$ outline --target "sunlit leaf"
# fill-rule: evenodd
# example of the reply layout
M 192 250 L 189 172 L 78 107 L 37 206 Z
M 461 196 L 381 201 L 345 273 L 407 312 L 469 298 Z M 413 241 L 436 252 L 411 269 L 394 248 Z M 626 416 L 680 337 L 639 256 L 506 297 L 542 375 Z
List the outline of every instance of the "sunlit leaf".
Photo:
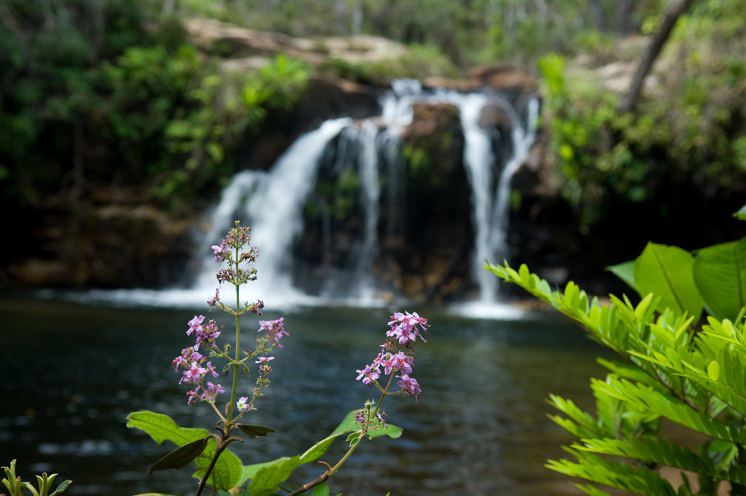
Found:
M 735 320 L 742 308 L 746 303 L 746 237 L 738 241 L 720 244 L 704 248 L 698 252 L 694 262 L 693 271 L 696 284 L 704 299 L 705 304 L 709 312 L 716 318 Z
M 686 312 L 698 320 L 703 308 L 703 300 L 695 282 L 693 273 L 694 257 L 686 251 L 677 247 L 652 243 L 648 243 L 642 254 L 635 260 L 634 271 L 634 280 L 638 293 L 642 296 L 652 293 L 659 298 L 658 309 L 670 308 L 677 316 Z

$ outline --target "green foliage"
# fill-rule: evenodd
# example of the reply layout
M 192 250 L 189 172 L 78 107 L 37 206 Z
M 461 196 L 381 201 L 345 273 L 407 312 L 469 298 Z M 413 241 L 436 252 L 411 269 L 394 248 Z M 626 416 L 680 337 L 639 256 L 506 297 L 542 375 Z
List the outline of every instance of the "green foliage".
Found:
M 553 421 L 579 439 L 565 449 L 572 459 L 550 460 L 546 466 L 564 474 L 643 495 L 694 495 L 691 474 L 695 474 L 699 495 L 716 495 L 724 480 L 730 483 L 733 494 L 740 494 L 746 483 L 746 463 L 743 446 L 746 441 L 746 307 L 743 300 L 742 265 L 744 240 L 706 248 L 690 254 L 678 248 L 650 243 L 635 261 L 615 266 L 610 269 L 638 291 L 642 300 L 635 306 L 626 295 L 621 298 L 611 295 L 609 304 L 603 305 L 569 281 L 564 291 L 553 289 L 523 264 L 517 271 L 506 264 L 502 266 L 487 264 L 486 268 L 504 280 L 518 285 L 580 324 L 592 338 L 615 353 L 619 360 L 599 359 L 599 363 L 610 371 L 605 379 L 591 379 L 591 386 L 596 402 L 595 415 L 582 411 L 572 401 L 553 395 L 549 402 L 564 415 L 551 415 Z M 681 471 L 680 481 L 663 476 L 660 471 L 663 466 Z M 580 490 L 592 495 L 608 494 L 593 486 L 579 486 Z M 704 306 L 711 315 L 700 325 L 698 316 Z M 678 425 L 676 437 L 671 436 L 671 424 Z M 689 431 L 690 435 L 682 435 L 682 428 Z
M 206 429 L 198 428 L 186 428 L 178 426 L 171 418 L 163 414 L 147 411 L 140 411 L 129 414 L 127 420 L 127 426 L 131 428 L 137 428 L 148 433 L 155 442 L 160 444 L 164 441 L 169 441 L 181 447 L 203 440 L 211 435 Z M 242 465 L 240 459 L 234 454 L 226 450 L 221 453 L 211 475 L 211 480 L 217 488 L 230 489 L 238 483 L 242 473 Z M 197 466 L 196 478 L 201 478 L 215 453 L 215 440 L 210 437 L 211 442 L 206 443 L 195 461 Z
M 360 424 L 355 417 L 356 411 L 350 411 L 330 435 L 315 444 L 303 453 L 290 457 L 284 457 L 271 461 L 248 465 L 244 465 L 236 455 L 226 449 L 220 454 L 210 479 L 218 489 L 228 490 L 245 484 L 250 481 L 247 487 L 249 494 L 262 494 L 276 490 L 280 484 L 287 480 L 297 467 L 316 460 L 325 454 L 335 440 L 343 435 L 360 433 Z M 151 471 L 173 468 L 180 468 L 194 460 L 197 466 L 194 477 L 200 479 L 215 452 L 215 442 L 207 430 L 199 428 L 188 428 L 180 427 L 167 415 L 146 411 L 132 412 L 128 417 L 127 427 L 141 429 L 151 436 L 156 443 L 160 444 L 164 441 L 172 442 L 181 448 L 165 456 L 154 465 Z M 400 428 L 390 424 L 383 424 L 375 419 L 366 434 L 369 439 L 385 436 L 392 438 L 399 438 L 403 432 Z M 259 426 L 238 426 L 252 438 L 275 431 L 270 428 Z
M 741 55 L 746 48 L 745 13 L 742 1 L 728 0 L 723 2 L 695 2 L 695 8 L 679 20 L 675 32 L 655 66 L 642 98 L 633 113 L 619 114 L 617 110 L 620 88 L 612 89 L 600 72 L 568 64 L 558 55 L 546 56 L 539 61 L 539 68 L 543 76 L 552 155 L 561 179 L 563 195 L 578 209 L 582 224 L 593 225 L 614 205 L 629 203 L 650 203 L 652 208 L 661 208 L 679 187 L 689 186 L 709 196 L 725 196 L 741 187 L 744 168 L 743 140 L 746 135 L 743 118 L 746 113 L 746 88 L 743 84 L 746 66 Z M 657 27 L 661 17 L 653 10 L 643 23 Z M 617 60 L 631 57 L 620 48 L 613 55 Z
M 244 133 L 254 131 L 269 112 L 287 112 L 301 95 L 308 77 L 307 67 L 282 55 L 252 74 L 235 75 L 226 73 L 186 42 L 184 31 L 178 19 L 166 16 L 145 32 L 139 2 L 134 0 L 91 2 L 83 0 L 63 0 L 54 8 L 42 0 L 10 1 L 4 4 L 2 21 L 7 29 L 0 29 L 0 63 L 7 69 L 0 81 L 0 179 L 4 193 L 2 200 L 11 204 L 37 204 L 73 190 L 85 192 L 101 184 L 146 185 L 157 199 L 175 208 L 203 200 L 233 173 L 233 154 Z M 253 88 L 262 98 L 247 97 Z

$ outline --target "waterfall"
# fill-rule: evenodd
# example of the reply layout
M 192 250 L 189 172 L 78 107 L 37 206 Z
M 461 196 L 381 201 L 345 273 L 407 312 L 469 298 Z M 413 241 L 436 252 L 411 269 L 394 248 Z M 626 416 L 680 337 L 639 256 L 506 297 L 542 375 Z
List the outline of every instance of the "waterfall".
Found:
M 525 127 L 519 126 L 514 126 L 511 135 L 513 154 L 503 168 L 499 179 L 495 196 L 496 200 L 493 219 L 493 231 L 491 244 L 494 248 L 493 259 L 495 263 L 502 263 L 508 256 L 507 238 L 509 223 L 509 205 L 512 177 L 528 156 L 531 147 L 535 141 L 537 125 L 539 114 L 539 100 L 534 97 L 529 100 L 527 107 L 527 121 Z M 514 123 L 520 123 L 519 119 L 512 107 L 504 106 Z
M 318 263 L 329 266 L 334 262 L 336 269 L 323 272 L 329 280 L 315 285 L 317 294 L 331 299 L 369 303 L 375 303 L 376 282 L 375 271 L 379 248 L 379 233 L 398 233 L 403 227 L 406 171 L 400 148 L 402 131 L 412 122 L 415 102 L 448 102 L 458 107 L 464 138 L 463 162 L 471 192 L 473 232 L 472 278 L 478 287 L 480 302 L 490 303 L 496 300 L 497 279 L 482 268 L 485 260 L 495 261 L 507 256 L 507 237 L 511 178 L 524 160 L 534 140 L 539 101 L 535 97 L 528 102 L 525 122 L 507 101 L 497 94 L 485 91 L 466 94 L 448 90 L 425 91 L 416 80 L 395 81 L 391 91 L 381 97 L 381 117 L 356 123 L 348 119 L 332 119 L 298 139 L 278 160 L 269 172 L 240 172 L 225 190 L 210 220 L 212 228 L 204 245 L 216 244 L 230 226 L 234 216 L 252 227 L 252 243 L 260 248 L 257 289 L 265 300 L 275 297 L 279 300 L 296 299 L 304 295 L 293 284 L 293 243 L 303 231 L 303 209 L 316 185 L 318 170 L 323 167 L 327 178 L 339 178 L 341 174 L 354 174 L 359 186 L 357 204 L 353 213 L 356 233 L 340 241 L 334 237 L 335 205 L 326 200 L 318 201 L 318 238 L 324 247 Z M 512 124 L 509 138 L 510 158 L 500 167 L 496 167 L 493 146 L 494 131 L 480 125 L 480 113 L 487 104 L 499 105 Z M 198 286 L 214 285 L 211 266 L 210 273 L 198 282 Z M 382 204 L 386 205 L 388 215 L 382 220 L 379 210 Z M 385 174 L 385 192 L 381 188 L 381 173 Z
M 291 243 L 303 227 L 301 213 L 304 202 L 315 181 L 320 157 L 328 143 L 352 122 L 346 118 L 325 121 L 319 128 L 300 137 L 282 155 L 269 172 L 244 172 L 237 174 L 223 192 L 220 204 L 215 210 L 210 220 L 211 228 L 203 245 L 216 244 L 232 226 L 234 220 L 241 220 L 242 224 L 252 226 L 252 245 L 259 247 L 260 253 L 256 265 L 259 277 L 252 287 L 266 301 L 277 300 L 282 301 L 302 299 L 291 283 L 289 269 L 292 262 Z M 206 252 L 202 272 L 196 284 L 196 288 L 204 288 L 206 295 L 215 285 L 215 265 L 212 261 L 212 255 Z M 245 192 L 244 184 L 261 182 L 261 186 L 247 197 L 239 193 Z M 232 214 L 237 214 L 236 218 L 228 218 Z

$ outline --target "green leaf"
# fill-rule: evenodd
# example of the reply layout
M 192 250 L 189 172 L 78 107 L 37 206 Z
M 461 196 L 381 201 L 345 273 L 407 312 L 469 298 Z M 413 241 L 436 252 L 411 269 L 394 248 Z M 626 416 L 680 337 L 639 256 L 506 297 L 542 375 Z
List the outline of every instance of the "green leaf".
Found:
M 399 438 L 402 434 L 402 429 L 396 426 L 389 424 L 384 428 L 381 422 L 376 418 L 371 424 L 367 438 L 373 439 L 384 435 L 394 439 Z M 360 430 L 360 424 L 355 417 L 355 413 L 359 410 L 350 411 L 345 418 L 330 436 L 334 436 L 350 432 L 355 432 Z
M 315 486 L 312 491 L 307 495 L 309 496 L 330 496 L 331 490 L 329 486 L 325 484 L 320 484 L 322 485 Z
M 607 269 L 631 287 L 631 288 L 636 289 L 634 278 L 634 269 L 635 261 L 627 261 L 619 264 L 607 267 Z
M 61 493 L 65 491 L 72 483 L 72 480 L 65 480 L 65 481 L 58 485 L 54 492 L 53 492 L 51 496 L 54 496 L 54 494 Z
M 150 475 L 155 471 L 170 469 L 178 469 L 183 467 L 198 457 L 204 450 L 211 436 L 209 436 L 185 445 L 169 453 L 157 461 L 150 469 Z
M 664 308 L 670 308 L 677 316 L 685 312 L 694 317 L 695 321 L 699 320 L 703 307 L 703 301 L 694 279 L 693 271 L 694 259 L 691 254 L 680 248 L 676 247 L 652 243 L 648 243 L 642 254 L 634 262 L 634 280 L 638 293 L 642 296 L 652 293 L 660 298 L 658 308 L 661 312 Z
M 255 438 L 261 436 L 267 436 L 271 432 L 276 432 L 276 430 L 272 428 L 257 425 L 241 424 L 236 424 L 239 429 L 245 434 L 250 437 Z
M 315 444 L 302 454 L 291 457 L 284 457 L 273 461 L 244 466 L 238 485 L 244 484 L 248 479 L 253 479 L 247 488 L 251 493 L 274 489 L 289 477 L 292 472 L 300 465 L 314 461 L 323 455 L 329 448 L 336 438 L 346 434 L 360 431 L 360 425 L 355 418 L 356 409 L 349 413 L 331 434 Z M 402 429 L 387 423 L 385 429 L 377 419 L 371 424 L 371 429 L 368 433 L 368 438 L 372 439 L 386 435 L 392 438 L 401 437 Z
M 148 411 L 137 411 L 129 414 L 127 418 L 127 427 L 141 429 L 150 435 L 157 444 L 161 444 L 163 441 L 168 440 L 173 442 L 179 446 L 183 446 L 203 438 L 210 434 L 207 430 L 200 428 L 186 428 L 178 426 L 171 418 L 166 415 Z
M 697 286 L 704 299 L 708 312 L 720 320 L 727 318 L 733 321 L 746 303 L 746 237 L 738 241 L 720 244 L 708 247 L 697 252 L 693 267 L 694 278 Z
M 257 470 L 253 476 L 251 483 L 248 486 L 249 493 L 251 494 L 265 490 L 271 490 L 275 488 L 289 477 L 292 472 L 301 464 L 299 454 L 293 457 L 277 460 L 266 465 Z
M 172 442 L 179 446 L 183 446 L 209 436 L 209 431 L 199 428 L 186 428 L 178 426 L 171 418 L 166 415 L 148 411 L 131 412 L 127 418 L 127 427 L 132 428 L 137 428 L 147 432 L 158 445 L 167 440 Z M 210 476 L 210 483 L 214 483 L 219 489 L 229 489 L 237 485 L 243 471 L 243 467 L 239 457 L 226 449 L 220 455 Z M 215 443 L 208 443 L 203 452 L 195 460 L 197 467 L 194 477 L 201 478 L 204 474 L 215 452 Z
M 714 381 L 717 382 L 720 374 L 720 367 L 718 362 L 716 361 L 711 361 L 707 368 L 707 372 L 709 377 Z

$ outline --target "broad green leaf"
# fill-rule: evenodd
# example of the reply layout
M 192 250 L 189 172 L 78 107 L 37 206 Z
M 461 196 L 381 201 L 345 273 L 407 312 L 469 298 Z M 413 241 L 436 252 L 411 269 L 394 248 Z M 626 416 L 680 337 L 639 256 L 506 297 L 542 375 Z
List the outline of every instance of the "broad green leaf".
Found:
M 288 478 L 293 471 L 300 465 L 300 454 L 291 458 L 287 458 L 276 461 L 259 469 L 254 475 L 251 482 L 247 488 L 250 494 L 264 490 L 273 489 Z
M 634 281 L 638 292 L 641 297 L 651 293 L 660 298 L 658 308 L 661 312 L 666 307 L 671 309 L 677 316 L 686 312 L 698 321 L 703 308 L 703 300 L 694 280 L 693 269 L 694 259 L 691 254 L 680 248 L 676 247 L 652 243 L 648 243 L 642 254 L 634 262 Z
M 186 428 L 178 426 L 171 418 L 166 415 L 148 411 L 131 412 L 127 418 L 127 427 L 132 428 L 137 428 L 147 432 L 158 445 L 166 440 L 170 441 L 181 447 L 208 436 L 209 431 L 199 428 Z M 220 489 L 230 489 L 236 485 L 241 477 L 243 469 L 240 459 L 230 451 L 224 450 L 220 455 L 211 474 L 209 483 L 213 483 Z M 215 451 L 215 443 L 208 442 L 202 454 L 195 459 L 197 470 L 194 475 L 197 479 L 203 476 Z
M 161 444 L 165 439 L 173 442 L 179 446 L 183 446 L 190 443 L 206 437 L 210 434 L 206 429 L 198 428 L 186 428 L 178 426 L 171 418 L 166 415 L 148 411 L 137 411 L 129 414 L 127 418 L 127 427 L 141 429 L 151 436 L 157 444 Z
M 725 318 L 735 320 L 742 307 L 746 304 L 746 237 L 738 241 L 720 244 L 704 248 L 698 252 L 694 262 L 693 271 L 696 284 L 703 297 L 709 313 L 721 320 Z
M 170 469 L 178 469 L 183 467 L 198 457 L 204 450 L 207 445 L 208 441 L 211 437 L 209 436 L 180 447 L 161 458 L 151 467 L 150 471 L 151 475 L 155 471 Z
M 634 279 L 634 269 L 635 261 L 627 261 L 619 264 L 607 267 L 607 269 L 632 288 L 636 290 Z
M 244 466 L 238 485 L 242 484 L 249 479 L 253 479 L 248 487 L 251 493 L 274 488 L 287 479 L 295 468 L 303 464 L 314 461 L 323 455 L 329 448 L 336 438 L 351 432 L 359 431 L 360 425 L 355 419 L 355 409 L 347 414 L 345 418 L 329 436 L 315 444 L 302 454 L 290 458 L 284 457 L 273 461 Z M 368 433 L 368 438 L 372 439 L 385 435 L 395 438 L 401 437 L 402 429 L 388 423 L 385 429 L 377 419 L 371 424 L 371 429 Z
M 241 424 L 237 424 L 237 427 L 245 434 L 253 438 L 261 436 L 266 436 L 272 432 L 276 432 L 276 430 L 272 428 L 257 425 Z

